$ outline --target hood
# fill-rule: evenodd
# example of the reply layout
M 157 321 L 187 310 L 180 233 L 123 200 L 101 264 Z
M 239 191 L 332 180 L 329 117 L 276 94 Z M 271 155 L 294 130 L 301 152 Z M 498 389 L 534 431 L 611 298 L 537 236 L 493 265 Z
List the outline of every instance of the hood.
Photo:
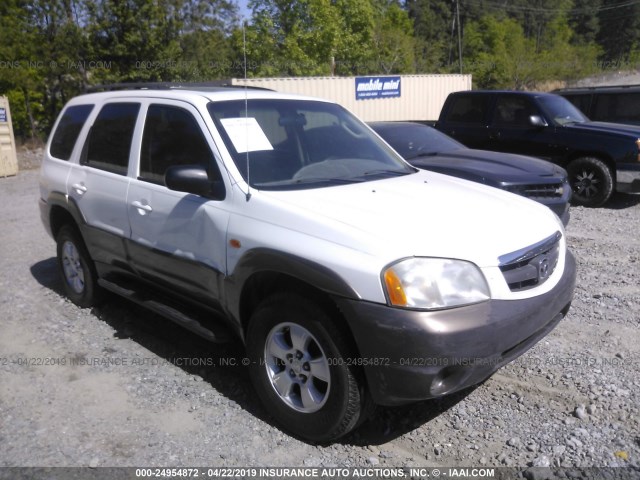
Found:
M 563 229 L 559 221 L 547 207 L 522 197 L 476 183 L 427 171 L 421 171 L 411 175 L 363 183 L 297 191 L 260 192 L 270 207 L 263 210 L 265 216 L 274 211 L 272 218 L 260 218 L 268 222 L 384 259 L 389 262 L 412 256 L 424 256 L 465 259 L 482 266 L 496 266 L 499 256 L 527 247 Z
M 534 182 L 557 177 L 560 181 L 567 173 L 560 167 L 546 161 L 531 157 L 472 149 L 461 149 L 454 151 L 412 159 L 409 163 L 416 167 L 437 171 L 441 173 L 462 174 L 467 178 L 481 178 L 489 181 L 493 184 L 497 184 L 517 182 Z
M 635 126 L 615 123 L 599 122 L 586 122 L 582 123 L 576 123 L 567 125 L 566 128 L 577 130 L 584 130 L 602 132 L 618 134 L 626 136 L 634 137 L 635 139 L 640 138 L 640 126 Z

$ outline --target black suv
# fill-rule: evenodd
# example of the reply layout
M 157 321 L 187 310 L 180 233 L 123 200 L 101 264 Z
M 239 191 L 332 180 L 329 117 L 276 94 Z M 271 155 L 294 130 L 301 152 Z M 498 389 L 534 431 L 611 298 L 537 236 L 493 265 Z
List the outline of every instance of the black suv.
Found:
M 599 121 L 640 125 L 640 85 L 631 85 L 627 86 L 609 86 L 574 88 L 560 89 L 553 92 L 566 98 L 592 120 Z
M 592 122 L 565 98 L 554 94 L 510 91 L 467 91 L 449 94 L 435 127 L 471 148 L 531 155 L 551 161 L 567 169 L 573 192 L 573 203 L 595 207 L 604 205 L 615 190 L 623 192 L 640 193 L 640 128 L 630 126 Z

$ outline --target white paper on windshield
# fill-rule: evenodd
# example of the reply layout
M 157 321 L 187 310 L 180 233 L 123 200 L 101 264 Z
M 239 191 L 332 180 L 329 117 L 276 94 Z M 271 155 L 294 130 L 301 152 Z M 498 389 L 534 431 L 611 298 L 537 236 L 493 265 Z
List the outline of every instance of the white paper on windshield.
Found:
M 273 147 L 255 118 L 249 117 L 242 117 L 240 118 L 224 118 L 220 120 L 234 147 L 238 153 L 242 153 L 256 151 L 273 150 Z

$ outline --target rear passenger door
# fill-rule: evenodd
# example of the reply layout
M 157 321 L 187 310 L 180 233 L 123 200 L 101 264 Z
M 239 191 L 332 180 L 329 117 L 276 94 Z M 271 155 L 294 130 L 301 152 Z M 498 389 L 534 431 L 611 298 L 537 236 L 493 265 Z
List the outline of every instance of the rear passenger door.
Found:
M 93 258 L 99 268 L 101 263 L 113 266 L 126 266 L 125 239 L 130 236 L 129 222 L 125 201 L 129 185 L 128 171 L 132 141 L 141 103 L 124 101 L 116 101 L 103 104 L 94 119 L 83 145 L 79 163 L 72 165 L 67 182 L 67 193 L 71 201 L 76 204 L 87 223 L 83 232 L 86 243 Z
M 204 122 L 197 110 L 187 103 L 165 100 L 150 103 L 147 108 L 139 151 L 138 169 L 129 189 L 126 203 L 131 229 L 130 241 L 128 247 L 133 265 L 144 278 L 172 290 L 178 290 L 208 304 L 216 304 L 218 297 L 218 279 L 226 271 L 226 250 L 225 243 L 228 212 L 223 208 L 224 198 L 216 199 L 170 190 L 165 185 L 164 176 L 168 166 L 198 164 L 207 168 L 210 180 L 222 180 Z

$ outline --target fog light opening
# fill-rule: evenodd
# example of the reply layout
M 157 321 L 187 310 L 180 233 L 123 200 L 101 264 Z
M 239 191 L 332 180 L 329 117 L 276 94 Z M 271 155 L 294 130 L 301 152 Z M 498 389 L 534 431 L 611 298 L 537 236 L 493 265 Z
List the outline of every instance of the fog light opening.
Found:
M 430 388 L 431 395 L 436 396 L 441 396 L 457 390 L 461 388 L 470 373 L 467 369 L 461 366 L 451 366 L 442 369 L 432 381 Z

